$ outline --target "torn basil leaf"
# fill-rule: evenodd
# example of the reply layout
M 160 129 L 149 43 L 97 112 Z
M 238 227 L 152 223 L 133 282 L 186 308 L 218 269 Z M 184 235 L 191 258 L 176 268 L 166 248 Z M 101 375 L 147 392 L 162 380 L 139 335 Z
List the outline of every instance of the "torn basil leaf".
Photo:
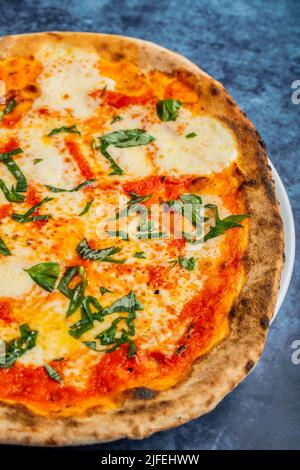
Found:
M 184 137 L 186 137 L 188 139 L 196 137 L 198 135 L 194 132 L 192 132 L 188 134 Z
M 164 100 L 159 100 L 156 106 L 156 108 L 157 114 L 160 120 L 165 122 L 170 121 L 174 121 L 177 119 L 179 110 L 181 106 L 181 102 L 178 100 L 174 100 L 171 98 Z
M 73 266 L 67 268 L 62 277 L 57 287 L 58 290 L 70 300 L 70 302 L 66 314 L 66 318 L 72 315 L 81 305 L 85 297 L 85 290 L 87 285 L 86 274 L 85 270 L 83 266 Z M 69 285 L 75 276 L 79 276 L 80 279 L 74 288 L 70 288 Z
M 19 328 L 20 332 L 20 336 L 10 341 L 5 342 L 4 353 L 0 353 L 0 368 L 9 368 L 13 366 L 17 359 L 37 345 L 36 343 L 38 332 L 35 330 L 31 330 L 27 324 L 22 324 Z
M 108 145 L 112 145 L 119 148 L 125 148 L 143 145 L 147 145 L 156 139 L 144 130 L 140 129 L 131 129 L 129 130 L 122 130 L 116 131 L 106 134 L 105 134 L 98 138 L 101 142 L 108 146 Z
M 124 174 L 124 172 L 120 167 L 109 153 L 107 150 L 108 145 L 102 142 L 99 148 L 99 149 L 103 156 L 109 161 L 110 165 L 111 173 L 110 171 L 109 175 L 120 175 Z
M 180 255 L 178 258 L 170 262 L 171 264 L 172 262 L 172 268 L 178 264 L 183 268 L 189 271 L 191 271 L 195 269 L 196 263 L 196 259 L 193 257 L 188 258 Z
M 66 189 L 54 187 L 49 185 L 45 185 L 46 188 L 50 191 L 54 193 L 69 192 L 76 192 L 80 190 L 85 187 L 89 186 L 96 180 L 94 179 L 89 179 L 91 180 L 87 180 L 81 183 L 72 189 Z
M 9 114 L 16 108 L 17 104 L 16 100 L 13 98 L 9 100 L 5 107 L 3 111 L 0 112 L 0 125 L 2 122 L 2 120 L 5 115 Z
M 8 247 L 6 245 L 3 239 L 0 236 L 0 254 L 4 255 L 5 256 L 10 256 L 12 254 Z
M 75 338 L 78 339 L 85 333 L 93 328 L 95 319 L 99 321 L 99 322 L 103 321 L 103 317 L 102 313 L 103 309 L 101 305 L 95 297 L 91 296 L 87 296 L 82 300 L 81 307 L 81 319 L 70 327 L 69 334 Z M 93 306 L 94 311 L 91 310 Z
M 102 249 L 92 249 L 85 238 L 81 240 L 76 249 L 77 254 L 83 259 L 87 259 L 95 261 L 99 261 L 117 263 L 123 263 L 126 261 L 113 258 L 111 256 L 121 251 L 120 247 L 114 246 Z
M 44 160 L 41 158 L 35 158 L 33 162 L 34 164 L 35 165 Z
M 145 253 L 142 251 L 137 251 L 132 255 L 136 258 L 142 259 L 146 259 Z
M 81 135 L 81 134 L 76 125 L 71 125 L 73 126 L 62 126 L 59 128 L 55 128 L 48 134 L 48 138 L 49 137 L 56 135 L 60 133 L 69 133 Z
M 137 310 L 143 310 L 143 306 L 141 304 L 138 300 L 133 291 L 130 291 L 129 294 L 128 294 L 117 300 L 110 306 L 103 309 L 103 315 L 107 315 L 112 313 L 121 312 L 133 312 Z
M 128 200 L 126 207 L 120 211 L 116 212 L 116 218 L 119 219 L 123 217 L 131 214 L 139 210 L 145 210 L 144 206 L 141 204 L 145 202 L 153 195 L 151 194 L 145 196 L 141 196 L 134 193 L 129 193 L 129 194 L 131 198 L 129 202 Z
M 0 153 L 0 160 L 4 163 L 8 170 L 16 180 L 17 184 L 15 190 L 17 192 L 26 192 L 28 188 L 27 181 L 24 175 L 12 157 L 19 154 L 23 153 L 23 150 L 20 148 L 16 148 L 11 151 L 2 153 Z
M 113 123 L 118 122 L 124 119 L 122 116 L 118 115 L 117 115 L 115 116 L 114 116 L 113 120 L 112 118 L 111 124 L 115 124 Z
M 92 200 L 88 201 L 84 208 L 78 215 L 79 216 L 85 215 L 89 210 L 94 200 L 95 199 L 90 199 Z
M 49 365 L 47 364 L 44 365 L 45 369 L 50 378 L 56 381 L 61 384 L 63 384 L 63 382 L 62 378 L 58 372 Z
M 245 219 L 251 216 L 248 214 L 231 215 L 221 219 L 219 215 L 219 211 L 217 206 L 213 204 L 206 204 L 204 208 L 213 209 L 215 212 L 215 225 L 210 227 L 209 232 L 204 236 L 203 241 L 205 242 L 210 239 L 217 237 L 224 234 L 228 229 L 239 227 L 244 227 L 240 223 Z
M 129 130 L 120 130 L 105 134 L 97 138 L 100 142 L 100 146 L 95 148 L 99 149 L 103 156 L 109 161 L 111 166 L 111 170 L 110 175 L 120 175 L 124 173 L 107 150 L 110 144 L 118 148 L 125 148 L 143 145 L 146 145 L 155 140 L 155 138 L 148 134 L 145 130 L 137 129 L 131 129 Z
M 112 291 L 103 286 L 101 286 L 100 285 L 99 290 L 102 296 L 106 293 L 112 293 Z
M 24 269 L 37 284 L 41 287 L 49 292 L 52 292 L 55 286 L 58 277 L 60 272 L 60 267 L 58 263 L 54 262 L 46 262 L 35 265 L 28 269 Z
M 21 203 L 25 201 L 25 197 L 24 195 L 17 192 L 15 187 L 12 184 L 11 189 L 8 188 L 2 179 L 0 179 L 0 189 L 2 190 L 5 197 L 9 202 Z
M 45 198 L 28 210 L 26 213 L 22 214 L 13 213 L 12 215 L 12 219 L 20 223 L 25 223 L 42 220 L 47 220 L 51 217 L 49 214 L 45 215 L 33 215 L 36 210 L 44 204 L 52 200 L 53 200 L 53 198 L 45 197 Z

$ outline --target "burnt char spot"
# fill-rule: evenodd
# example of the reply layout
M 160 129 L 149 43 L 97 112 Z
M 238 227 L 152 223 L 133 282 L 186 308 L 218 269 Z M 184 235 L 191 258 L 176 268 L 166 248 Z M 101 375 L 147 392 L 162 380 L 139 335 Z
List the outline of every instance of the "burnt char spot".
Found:
M 263 329 L 266 330 L 268 329 L 270 323 L 268 317 L 266 316 L 262 316 L 260 320 L 260 323 Z
M 124 58 L 124 54 L 122 53 L 114 53 L 112 58 L 113 60 L 113 61 L 117 62 L 123 60 Z
M 257 184 L 257 180 L 255 179 L 250 179 L 246 181 L 242 184 L 249 186 L 256 186 Z
M 37 91 L 37 87 L 35 85 L 31 84 L 30 84 L 26 86 L 25 90 L 29 92 L 36 93 Z
M 234 106 L 235 105 L 234 101 L 230 98 L 226 98 L 227 101 L 229 105 Z
M 249 360 L 246 364 L 245 369 L 246 373 L 249 373 L 252 368 L 253 368 L 255 364 L 253 360 Z
M 267 179 L 264 179 L 264 183 L 266 190 L 268 196 L 272 203 L 275 203 L 276 201 L 276 199 L 272 182 Z
M 134 399 L 149 400 L 155 398 L 158 394 L 158 392 L 152 389 L 151 389 L 144 387 L 139 387 L 132 390 L 132 396 Z
M 8 420 L 18 423 L 22 424 L 23 426 L 31 428 L 33 430 L 36 426 L 36 416 L 32 414 L 29 410 L 21 405 L 15 405 L 14 407 L 10 408 L 5 412 L 5 416 L 6 416 Z
M 51 437 L 45 441 L 45 444 L 48 446 L 58 446 L 59 444 L 59 443 L 55 438 Z
M 214 398 L 212 395 L 211 397 L 210 397 L 206 400 L 205 405 L 206 407 L 210 407 L 213 402 Z
M 229 313 L 230 318 L 234 318 L 236 314 L 236 310 L 234 305 L 230 310 Z
M 247 298 L 243 298 L 240 300 L 240 304 L 245 307 L 249 306 L 249 300 Z
M 286 255 L 284 251 L 282 256 L 283 258 L 283 262 L 287 261 L 286 260 Z
M 211 85 L 210 90 L 211 95 L 214 96 L 218 95 L 220 94 L 220 90 L 216 87 L 217 86 Z
M 72 428 L 77 428 L 80 424 L 79 422 L 72 418 L 68 418 L 64 421 L 66 425 L 66 426 Z

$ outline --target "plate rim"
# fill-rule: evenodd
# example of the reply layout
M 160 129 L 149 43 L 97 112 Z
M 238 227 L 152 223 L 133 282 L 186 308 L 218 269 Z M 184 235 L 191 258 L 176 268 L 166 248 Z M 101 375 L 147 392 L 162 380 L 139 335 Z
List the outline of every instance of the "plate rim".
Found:
M 284 249 L 285 257 L 284 264 L 281 276 L 280 285 L 274 314 L 272 320 L 272 322 L 280 309 L 286 297 L 290 283 L 293 271 L 295 258 L 296 240 L 294 218 L 289 198 L 287 192 L 278 172 L 270 159 L 268 159 L 271 168 L 275 186 L 277 198 L 279 203 L 280 213 L 283 221 L 284 231 Z

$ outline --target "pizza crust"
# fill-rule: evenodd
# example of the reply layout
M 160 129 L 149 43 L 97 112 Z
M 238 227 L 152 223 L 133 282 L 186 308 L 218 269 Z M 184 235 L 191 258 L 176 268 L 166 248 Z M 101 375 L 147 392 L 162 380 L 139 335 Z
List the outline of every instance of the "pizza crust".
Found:
M 189 376 L 171 389 L 159 392 L 143 388 L 127 391 L 124 402 L 118 407 L 103 412 L 98 408 L 89 409 L 83 416 L 50 418 L 38 415 L 22 405 L 0 403 L 0 441 L 6 443 L 44 445 L 65 445 L 90 444 L 124 438 L 143 438 L 154 432 L 177 426 L 208 412 L 253 369 L 262 352 L 271 318 L 274 312 L 284 257 L 283 226 L 280 215 L 270 168 L 268 164 L 265 147 L 258 133 L 221 84 L 214 80 L 188 60 L 177 54 L 145 41 L 118 36 L 84 33 L 51 33 L 44 33 L 4 37 L 0 39 L 0 59 L 13 55 L 26 56 L 34 55 L 43 46 L 62 42 L 100 53 L 109 59 L 117 61 L 124 59 L 134 62 L 146 72 L 154 69 L 169 73 L 180 72 L 200 95 L 204 94 L 213 105 L 214 114 L 228 126 L 236 136 L 241 155 L 237 162 L 244 179 L 242 189 L 251 218 L 248 246 L 245 257 L 247 280 L 241 293 L 230 313 L 232 317 L 231 332 L 229 337 L 196 362 Z

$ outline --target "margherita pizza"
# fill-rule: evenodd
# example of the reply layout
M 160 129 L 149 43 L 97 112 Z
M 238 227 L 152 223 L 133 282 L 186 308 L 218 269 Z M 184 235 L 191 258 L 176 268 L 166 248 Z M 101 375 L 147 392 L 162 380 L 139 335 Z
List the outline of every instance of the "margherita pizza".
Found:
M 117 36 L 75 33 L 46 33 L 0 38 L 0 407 L 0 441 L 16 443 L 55 445 L 92 443 L 125 437 L 136 438 L 186 422 L 211 410 L 253 367 L 261 354 L 270 320 L 274 310 L 283 260 L 283 228 L 264 145 L 257 132 L 222 86 L 186 59 L 148 42 Z

